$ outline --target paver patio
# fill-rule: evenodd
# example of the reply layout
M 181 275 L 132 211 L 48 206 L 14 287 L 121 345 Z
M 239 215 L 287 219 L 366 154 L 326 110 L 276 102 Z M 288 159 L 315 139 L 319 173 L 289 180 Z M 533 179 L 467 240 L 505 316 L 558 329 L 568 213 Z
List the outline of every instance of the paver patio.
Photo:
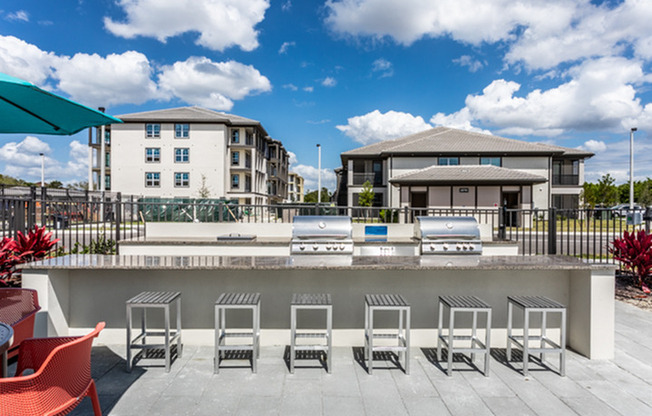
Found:
M 182 358 L 173 363 L 171 373 L 166 373 L 161 361 L 142 361 L 152 366 L 136 366 L 131 373 L 125 372 L 124 345 L 96 345 L 93 350 L 93 376 L 96 380 L 103 410 L 106 415 L 312 415 L 546 415 L 652 415 L 652 313 L 617 301 L 616 306 L 616 356 L 614 360 L 590 361 L 570 351 L 567 358 L 567 377 L 561 378 L 557 373 L 533 364 L 527 378 L 504 363 L 504 349 L 497 349 L 492 352 L 491 376 L 486 378 L 477 370 L 457 359 L 452 377 L 447 377 L 442 368 L 434 363 L 435 349 L 413 349 L 411 375 L 406 375 L 389 362 L 383 369 L 383 361 L 376 361 L 373 375 L 369 376 L 361 363 L 362 347 L 334 348 L 333 373 L 328 375 L 314 360 L 297 360 L 296 374 L 290 374 L 283 358 L 287 347 L 262 347 L 257 374 L 252 374 L 246 362 L 228 360 L 219 375 L 213 375 L 213 346 L 186 347 Z M 72 415 L 92 415 L 89 398 L 85 400 Z M 482 366 L 480 356 L 475 363 Z

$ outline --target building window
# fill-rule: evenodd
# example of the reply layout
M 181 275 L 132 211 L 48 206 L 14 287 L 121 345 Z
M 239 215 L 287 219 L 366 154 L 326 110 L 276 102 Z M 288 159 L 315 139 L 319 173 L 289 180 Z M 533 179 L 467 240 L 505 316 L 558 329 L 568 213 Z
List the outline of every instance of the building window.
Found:
M 110 174 L 107 174 L 105 177 L 105 188 L 106 190 L 110 190 L 111 188 L 111 178 Z
M 239 175 L 235 174 L 231 176 L 231 187 L 234 188 L 239 188 Z
M 439 165 L 459 165 L 459 157 L 439 157 L 438 162 Z
M 236 152 L 232 152 L 232 165 L 234 166 L 238 166 L 239 164 L 239 152 L 235 151 Z
M 491 165 L 501 167 L 502 165 L 501 161 L 501 157 L 481 157 L 480 160 L 480 164 L 483 165 Z
M 176 172 L 175 175 L 175 187 L 189 187 L 189 173 L 185 172 Z
M 160 148 L 146 148 L 146 162 L 149 163 L 156 163 L 160 162 Z
M 148 187 L 160 187 L 160 173 L 158 172 L 146 172 L 145 175 L 145 186 Z
M 160 138 L 160 124 L 146 124 L 146 137 L 149 138 Z
M 232 133 L 231 142 L 236 144 L 239 143 L 239 130 L 233 130 Z
M 189 124 L 175 124 L 175 138 L 189 138 Z
M 189 148 L 175 148 L 175 163 L 188 163 L 189 161 Z
M 111 154 L 110 153 L 106 153 L 105 156 L 105 167 L 109 168 L 110 167 L 111 157 L 110 158 Z

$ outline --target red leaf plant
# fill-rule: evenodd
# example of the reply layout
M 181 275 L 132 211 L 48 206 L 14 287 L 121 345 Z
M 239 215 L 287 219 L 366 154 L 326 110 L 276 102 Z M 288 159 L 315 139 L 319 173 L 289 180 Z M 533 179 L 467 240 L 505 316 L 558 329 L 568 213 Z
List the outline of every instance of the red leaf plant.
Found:
M 644 293 L 650 294 L 651 292 L 648 286 L 649 282 L 650 272 L 652 269 L 652 234 L 647 234 L 645 231 L 641 230 L 636 233 L 625 231 L 622 238 L 616 239 L 612 242 L 612 247 L 608 248 L 616 260 L 618 260 L 637 277 L 639 286 Z
M 18 230 L 16 239 L 4 237 L 0 243 L 0 286 L 7 286 L 12 279 L 15 272 L 15 266 L 24 263 L 41 259 L 45 257 L 50 249 L 60 240 L 58 239 L 52 240 L 52 232 L 46 232 L 46 226 L 39 227 L 35 225 L 34 229 L 29 231 L 27 236 Z

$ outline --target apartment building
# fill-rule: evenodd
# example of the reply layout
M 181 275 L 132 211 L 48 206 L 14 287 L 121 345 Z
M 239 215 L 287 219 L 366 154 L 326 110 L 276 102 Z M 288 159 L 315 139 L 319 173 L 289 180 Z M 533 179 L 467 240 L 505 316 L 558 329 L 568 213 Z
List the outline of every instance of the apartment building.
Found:
M 380 142 L 341 153 L 342 167 L 336 170 L 338 177 L 337 200 L 339 205 L 357 206 L 359 194 L 365 182 L 370 181 L 375 193 L 374 206 L 426 208 L 496 208 L 504 205 L 510 208 L 577 208 L 584 179 L 584 161 L 594 154 L 581 150 L 517 140 L 443 127 L 438 127 L 423 132 L 392 140 Z
M 298 174 L 291 171 L 288 176 L 288 198 L 289 202 L 297 202 L 304 203 L 304 178 Z
M 197 107 L 182 107 L 129 114 L 116 116 L 125 123 L 111 125 L 107 139 L 110 143 L 106 157 L 109 162 L 110 170 L 105 172 L 112 191 L 126 194 L 156 197 L 197 198 L 207 194 L 211 198 L 237 199 L 241 204 L 271 204 L 284 201 L 287 197 L 288 154 L 280 141 L 271 139 L 259 121 Z

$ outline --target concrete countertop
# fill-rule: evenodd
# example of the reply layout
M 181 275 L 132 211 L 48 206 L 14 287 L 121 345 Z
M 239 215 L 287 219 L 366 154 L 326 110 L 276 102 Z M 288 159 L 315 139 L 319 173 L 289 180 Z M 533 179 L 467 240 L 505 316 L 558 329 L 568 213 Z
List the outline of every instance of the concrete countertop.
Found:
M 286 237 L 257 237 L 252 240 L 242 240 L 218 241 L 217 237 L 213 238 L 189 237 L 182 240 L 177 237 L 171 238 L 157 237 L 152 239 L 142 238 L 126 240 L 121 240 L 118 245 L 171 245 L 171 244 L 183 246 L 188 245 L 200 245 L 251 246 L 264 245 L 289 246 L 292 238 Z M 353 238 L 354 245 L 417 245 L 421 242 L 414 238 L 393 238 L 386 241 L 371 241 L 360 238 Z M 483 241 L 483 245 L 514 245 L 518 242 L 512 241 Z
M 617 266 L 610 264 L 589 264 L 575 258 L 566 256 L 421 256 L 346 256 L 332 255 L 314 256 L 308 255 L 300 256 L 268 256 L 264 257 L 244 256 L 167 256 L 119 255 L 115 256 L 93 255 L 68 255 L 25 264 L 20 267 L 24 270 L 133 270 L 137 269 L 160 270 L 233 270 L 242 269 L 255 270 L 304 269 L 349 270 L 388 269 L 399 270 L 525 270 L 614 270 Z

